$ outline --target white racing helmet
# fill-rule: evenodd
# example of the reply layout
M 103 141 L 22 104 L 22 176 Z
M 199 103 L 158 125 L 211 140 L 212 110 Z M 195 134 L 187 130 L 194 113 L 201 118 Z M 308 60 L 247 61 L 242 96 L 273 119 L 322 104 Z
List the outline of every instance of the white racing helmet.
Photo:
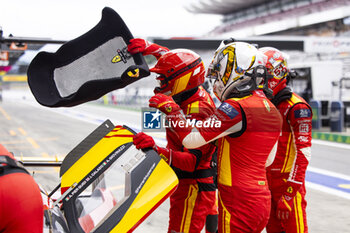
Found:
M 252 45 L 244 42 L 233 42 L 226 44 L 222 43 L 216 51 L 213 59 L 208 69 L 207 77 L 215 80 L 213 87 L 213 91 L 218 98 L 223 101 L 230 97 L 240 97 L 248 95 L 257 88 L 257 85 L 261 83 L 262 79 L 260 78 L 257 79 L 254 74 L 254 68 L 261 67 L 264 63 L 265 55 Z

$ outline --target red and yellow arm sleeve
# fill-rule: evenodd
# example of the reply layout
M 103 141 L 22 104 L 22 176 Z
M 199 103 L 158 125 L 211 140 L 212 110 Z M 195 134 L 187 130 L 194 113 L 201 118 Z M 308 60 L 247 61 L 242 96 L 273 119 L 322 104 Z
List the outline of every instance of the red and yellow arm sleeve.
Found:
M 311 151 L 312 129 L 312 112 L 310 107 L 306 104 L 302 103 L 297 103 L 299 104 L 294 105 L 290 111 L 288 115 L 288 120 L 294 137 L 294 141 L 296 152 L 295 160 L 294 161 L 293 166 L 290 173 L 289 180 L 297 182 L 303 183 L 305 179 L 305 175 L 308 164 L 311 157 Z

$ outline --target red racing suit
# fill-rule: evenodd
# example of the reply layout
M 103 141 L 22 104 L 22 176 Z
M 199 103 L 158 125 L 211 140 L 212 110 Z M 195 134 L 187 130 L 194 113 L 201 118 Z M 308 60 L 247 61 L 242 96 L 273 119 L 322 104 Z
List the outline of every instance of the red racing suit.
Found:
M 172 166 L 179 179 L 179 183 L 177 189 L 170 197 L 169 224 L 168 232 L 200 233 L 204 226 L 208 215 L 215 215 L 216 205 L 216 186 L 214 183 L 213 170 L 211 167 L 212 154 L 216 151 L 216 145 L 210 144 L 189 150 L 183 147 L 176 134 L 167 127 L 166 134 L 168 143 L 166 148 L 157 147 L 159 155 Z M 202 87 L 198 87 L 198 89 L 190 90 L 186 93 L 181 93 L 181 97 L 187 97 L 178 101 L 182 110 L 189 119 L 200 120 L 204 119 L 212 114 L 215 108 L 215 104 L 210 96 Z M 141 39 L 133 39 L 128 47 L 128 51 L 132 53 L 140 52 L 144 55 L 151 55 L 155 56 L 157 60 L 170 49 Z
M 178 189 L 170 196 L 170 207 L 169 214 L 170 216 L 168 232 L 199 233 L 203 229 L 207 216 L 213 214 L 212 210 L 216 203 L 216 188 L 213 176 L 214 171 L 211 167 L 212 154 L 215 152 L 216 148 L 215 144 L 208 144 L 197 148 L 187 149 L 183 146 L 175 133 L 169 128 L 167 128 L 166 135 L 168 143 L 166 148 L 171 151 L 171 160 L 165 159 L 172 166 L 179 179 Z M 182 110 L 186 115 L 188 119 L 203 120 L 212 114 L 215 108 L 215 104 L 209 94 L 200 86 L 197 91 L 188 98 L 179 103 Z M 163 148 L 158 151 L 161 152 Z
M 219 217 L 218 230 L 223 233 L 244 232 L 261 232 L 266 225 L 268 221 L 270 210 L 270 192 L 267 185 L 265 165 L 269 156 L 274 156 L 281 129 L 282 121 L 280 114 L 273 104 L 266 97 L 262 91 L 254 91 L 253 94 L 242 98 L 232 98 L 224 101 L 221 105 L 208 119 L 216 122 L 213 127 L 180 128 L 180 124 L 173 127 L 186 148 L 195 148 L 201 146 L 218 139 L 218 182 L 219 204 Z M 183 122 L 184 118 L 180 116 L 176 119 Z
M 272 194 L 271 213 L 270 219 L 266 229 L 268 233 L 282 232 L 291 233 L 303 233 L 308 231 L 306 216 L 305 185 L 305 173 L 311 156 L 312 122 L 312 114 L 311 107 L 301 97 L 294 93 L 292 93 L 290 98 L 284 100 L 276 105 L 283 118 L 282 134 L 279 139 L 277 152 L 274 162 L 267 169 L 267 175 L 270 189 Z M 294 207 L 292 208 L 291 215 L 287 221 L 281 221 L 277 219 L 276 208 L 279 200 L 287 188 L 286 185 L 287 180 L 293 182 L 301 184 L 300 188 L 293 199 Z
M 9 233 L 38 233 L 43 232 L 43 204 L 39 188 L 33 178 L 23 170 L 14 166 L 11 166 L 2 162 L 0 165 L 0 232 Z M 7 157 L 9 158 L 15 163 L 14 157 L 0 144 L 0 156 Z

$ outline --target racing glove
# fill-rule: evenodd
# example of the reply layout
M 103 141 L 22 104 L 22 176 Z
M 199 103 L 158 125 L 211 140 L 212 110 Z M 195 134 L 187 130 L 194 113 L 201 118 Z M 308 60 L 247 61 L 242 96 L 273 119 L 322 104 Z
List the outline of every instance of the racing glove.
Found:
M 165 160 L 169 165 L 171 164 L 172 152 L 172 151 L 166 148 L 160 147 L 155 144 L 154 139 L 150 136 L 142 132 L 139 133 L 133 136 L 133 142 L 137 149 L 140 149 L 151 148 L 157 152 L 161 158 Z
M 182 112 L 180 106 L 176 104 L 172 97 L 165 95 L 161 93 L 159 93 L 150 98 L 149 103 L 149 107 L 157 108 L 158 109 L 167 115 L 167 119 L 170 123 L 170 119 L 173 122 L 177 122 L 176 125 L 171 126 L 174 131 L 181 140 L 188 134 L 192 131 L 192 127 L 187 127 L 189 126 L 184 127 L 186 124 L 186 118 Z
M 152 43 L 143 39 L 139 38 L 134 38 L 136 39 L 132 39 L 129 41 L 130 43 L 128 46 L 128 52 L 133 55 L 134 54 L 138 53 L 142 53 L 143 56 L 150 55 L 156 56 L 157 60 L 166 52 L 170 50 L 167 48 L 154 43 Z
M 137 149 L 141 149 L 150 148 L 155 149 L 156 147 L 156 145 L 152 137 L 142 132 L 139 133 L 133 136 L 133 142 Z
M 301 187 L 301 183 L 292 181 L 287 181 L 286 184 L 286 190 L 279 200 L 277 204 L 277 218 L 283 221 L 288 220 L 291 213 L 292 209 L 294 205 L 293 201 L 295 196 L 300 188 Z
M 149 103 L 149 107 L 152 107 L 158 109 L 162 112 L 168 115 L 180 114 L 180 111 L 181 109 L 178 104 L 176 104 L 172 97 L 159 93 L 150 98 Z

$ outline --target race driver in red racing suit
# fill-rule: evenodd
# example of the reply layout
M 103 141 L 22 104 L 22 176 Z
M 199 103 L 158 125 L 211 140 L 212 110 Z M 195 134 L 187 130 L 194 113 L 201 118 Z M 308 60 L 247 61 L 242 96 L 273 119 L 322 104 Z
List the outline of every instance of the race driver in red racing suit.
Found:
M 291 233 L 304 233 L 308 232 L 306 215 L 305 184 L 305 174 L 311 155 L 311 146 L 312 112 L 310 107 L 301 97 L 294 93 L 287 85 L 288 69 L 286 59 L 286 55 L 277 49 L 269 47 L 264 47 L 259 49 L 267 56 L 266 65 L 269 73 L 273 76 L 268 82 L 269 86 L 273 91 L 273 97 L 272 101 L 280 112 L 283 118 L 282 134 L 279 139 L 277 153 L 274 162 L 267 169 L 267 176 L 272 196 L 271 211 L 271 215 L 266 229 L 268 233 L 278 233 L 282 232 Z
M 43 232 L 43 218 L 44 214 L 43 209 L 43 204 L 39 187 L 31 176 L 25 170 L 18 166 L 18 165 L 12 154 L 7 151 L 0 143 L 0 232 L 5 233 L 38 233 Z
M 172 129 L 176 132 L 182 143 L 186 148 L 196 148 L 207 144 L 218 139 L 218 175 L 219 217 L 218 230 L 223 233 L 244 232 L 261 232 L 267 224 L 270 211 L 270 193 L 267 183 L 265 166 L 270 162 L 274 155 L 281 129 L 282 120 L 278 111 L 266 97 L 262 90 L 257 90 L 257 84 L 261 81 L 256 79 L 255 71 L 262 71 L 263 55 L 253 46 L 243 42 L 232 42 L 234 43 L 223 44 L 218 48 L 212 62 L 209 67 L 208 75 L 215 78 L 213 90 L 222 103 L 207 120 L 216 122 L 213 127 L 194 127 L 186 125 L 186 120 L 181 112 L 181 108 L 167 95 L 157 94 L 150 99 L 150 107 L 154 107 L 165 113 L 177 123 L 172 125 Z
M 156 145 L 153 138 L 143 133 L 137 134 L 134 138 L 134 143 L 138 149 L 153 147 L 159 154 L 175 171 L 179 179 L 179 184 L 177 190 L 170 196 L 169 227 L 168 232 L 199 233 L 203 229 L 208 215 L 214 215 L 217 219 L 216 196 L 216 187 L 214 183 L 213 172 L 211 165 L 212 154 L 215 152 L 216 148 L 215 144 L 208 144 L 201 147 L 190 149 L 184 148 L 174 132 L 166 128 L 166 136 L 168 143 L 166 149 Z M 133 39 L 128 47 L 130 53 L 142 52 L 143 55 L 154 55 L 158 60 L 155 66 L 149 70 L 158 74 L 157 79 L 162 83 L 160 87 L 155 88 L 155 93 L 163 93 L 173 97 L 180 106 L 183 112 L 187 115 L 188 119 L 202 120 L 210 116 L 215 108 L 213 100 L 207 92 L 200 86 L 204 81 L 204 74 L 205 72 L 203 63 L 198 55 L 190 50 L 178 49 L 169 51 L 168 49 L 141 39 Z M 217 220 L 210 226 L 206 226 L 206 232 L 216 232 L 217 226 Z M 214 207 L 215 212 L 211 211 Z

